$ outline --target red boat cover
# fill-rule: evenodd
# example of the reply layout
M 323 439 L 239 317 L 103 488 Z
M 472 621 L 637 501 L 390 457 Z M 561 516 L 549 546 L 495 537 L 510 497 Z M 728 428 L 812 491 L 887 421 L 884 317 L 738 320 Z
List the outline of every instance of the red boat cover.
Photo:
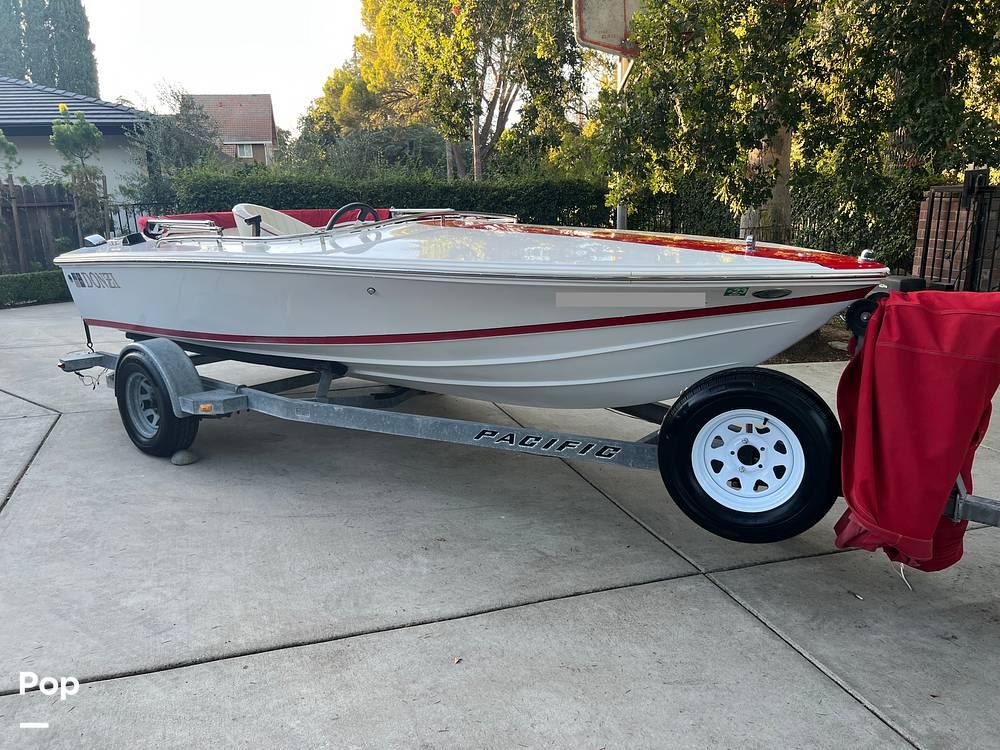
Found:
M 334 214 L 334 209 L 289 209 L 280 211 L 315 228 L 325 227 L 330 218 Z M 210 220 L 223 229 L 237 228 L 234 213 L 230 212 L 218 212 L 196 213 L 177 215 L 166 215 L 154 218 L 169 219 Z M 348 212 L 338 220 L 338 224 L 355 221 L 361 211 L 356 209 Z M 137 221 L 139 231 L 144 233 L 147 222 L 154 217 L 140 216 Z M 377 212 L 381 221 L 391 217 L 390 209 L 378 207 Z
M 992 398 L 1000 384 L 1000 293 L 915 292 L 894 293 L 882 301 L 869 322 L 863 346 L 846 368 L 838 388 L 838 407 L 843 429 L 842 483 L 849 509 L 836 525 L 837 547 L 883 548 L 890 559 L 926 571 L 940 570 L 959 561 L 967 522 L 954 523 L 942 514 L 960 471 L 967 489 L 972 492 L 971 470 L 975 452 L 988 427 Z

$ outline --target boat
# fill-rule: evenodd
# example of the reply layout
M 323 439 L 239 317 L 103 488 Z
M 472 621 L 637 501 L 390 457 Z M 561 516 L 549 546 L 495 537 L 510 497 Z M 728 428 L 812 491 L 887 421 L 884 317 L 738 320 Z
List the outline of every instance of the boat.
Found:
M 768 243 L 629 231 L 525 225 L 508 216 L 440 210 L 381 210 L 362 204 L 296 214 L 240 203 L 232 212 L 164 217 L 143 221 L 139 232 L 117 239 L 88 238 L 87 246 L 58 257 L 92 346 L 60 358 L 62 370 L 79 374 L 95 367 L 113 388 L 124 428 L 138 450 L 185 464 L 201 421 L 255 412 L 286 420 L 634 469 L 657 470 L 675 504 L 697 524 L 725 538 L 754 543 L 779 541 L 803 532 L 826 514 L 840 492 L 840 428 L 829 406 L 811 389 L 782 372 L 753 367 L 807 335 L 847 306 L 847 322 L 864 321 L 876 307 L 870 293 L 888 274 L 884 266 L 861 259 Z M 394 410 L 407 398 L 440 393 L 495 402 L 557 408 L 611 408 L 655 426 L 655 431 L 635 441 Z M 205 377 L 197 367 L 226 359 L 271 365 L 305 372 L 250 386 Z M 94 350 L 90 326 L 118 329 L 132 340 L 119 353 Z M 374 382 L 360 390 L 350 376 Z M 657 403 L 677 396 L 670 408 Z
M 223 351 L 232 357 L 264 362 L 336 363 L 356 378 L 423 391 L 518 405 L 558 408 L 622 407 L 670 399 L 710 373 L 761 363 L 816 330 L 853 301 L 864 297 L 888 275 L 883 265 L 838 254 L 760 242 L 621 230 L 528 225 L 508 216 L 441 210 L 398 212 L 352 204 L 336 212 L 324 227 L 286 221 L 274 210 L 240 204 L 231 225 L 203 214 L 147 220 L 143 232 L 104 241 L 56 257 L 85 325 L 121 330 L 133 338 L 169 338 L 190 351 Z

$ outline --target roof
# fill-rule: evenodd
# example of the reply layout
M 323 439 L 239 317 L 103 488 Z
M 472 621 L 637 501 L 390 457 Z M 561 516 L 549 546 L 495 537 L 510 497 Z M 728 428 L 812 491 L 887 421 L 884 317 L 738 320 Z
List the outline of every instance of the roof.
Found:
M 217 124 L 223 143 L 275 143 L 276 135 L 271 98 L 271 94 L 201 94 L 191 96 Z
M 8 135 L 46 133 L 50 132 L 52 122 L 58 115 L 59 104 L 65 103 L 74 111 L 82 111 L 87 120 L 106 132 L 118 132 L 124 126 L 143 119 L 145 113 L 130 107 L 59 89 L 33 84 L 24 80 L 0 76 L 0 128 Z

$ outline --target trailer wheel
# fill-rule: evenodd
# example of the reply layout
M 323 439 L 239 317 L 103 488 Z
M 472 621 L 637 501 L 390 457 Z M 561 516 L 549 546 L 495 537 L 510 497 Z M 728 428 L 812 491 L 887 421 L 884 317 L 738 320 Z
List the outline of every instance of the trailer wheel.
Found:
M 666 417 L 660 431 L 658 450 L 659 469 L 666 488 L 680 509 L 698 525 L 715 534 L 735 541 L 755 543 L 777 542 L 797 535 L 814 526 L 828 511 L 840 493 L 840 428 L 831 410 L 818 395 L 798 380 L 779 372 L 757 368 L 740 368 L 709 375 L 682 394 Z
M 125 356 L 116 368 L 115 389 L 119 412 L 126 432 L 137 448 L 150 455 L 161 457 L 169 457 L 177 451 L 190 447 L 197 434 L 199 423 L 198 417 L 178 418 L 174 413 L 162 379 L 154 368 L 148 366 L 141 355 L 132 352 Z

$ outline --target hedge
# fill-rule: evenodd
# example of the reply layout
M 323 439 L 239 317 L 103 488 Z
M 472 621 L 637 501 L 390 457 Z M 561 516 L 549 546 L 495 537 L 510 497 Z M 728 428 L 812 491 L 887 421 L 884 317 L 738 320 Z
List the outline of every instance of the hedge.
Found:
M 377 207 L 424 208 L 446 207 L 458 210 L 485 211 L 514 214 L 523 222 L 583 226 L 610 226 L 613 212 L 605 205 L 606 193 L 604 186 L 583 180 L 565 179 L 515 179 L 480 181 L 453 181 L 407 178 L 398 178 L 346 181 L 323 176 L 285 174 L 256 170 L 228 173 L 191 170 L 181 173 L 175 180 L 179 213 L 224 211 L 243 201 L 283 209 L 314 208 L 335 208 L 354 201 L 362 201 Z
M 739 229 L 739 217 L 726 205 L 714 197 L 714 187 L 709 180 L 693 176 L 685 176 L 676 182 L 674 192 L 663 194 L 641 193 L 629 213 L 629 228 L 633 229 L 673 233 L 723 237 L 736 237 Z
M 61 270 L 46 271 L 18 274 L 0 275 L 0 308 L 25 304 L 59 302 L 71 300 L 70 293 Z
M 795 222 L 792 239 L 796 244 L 858 256 L 864 249 L 872 249 L 877 259 L 893 269 L 902 270 L 912 267 L 917 213 L 925 191 L 932 185 L 948 182 L 942 175 L 911 174 L 889 175 L 871 174 L 863 181 L 844 182 L 836 175 L 819 174 L 805 170 L 797 170 L 792 179 L 792 211 Z

